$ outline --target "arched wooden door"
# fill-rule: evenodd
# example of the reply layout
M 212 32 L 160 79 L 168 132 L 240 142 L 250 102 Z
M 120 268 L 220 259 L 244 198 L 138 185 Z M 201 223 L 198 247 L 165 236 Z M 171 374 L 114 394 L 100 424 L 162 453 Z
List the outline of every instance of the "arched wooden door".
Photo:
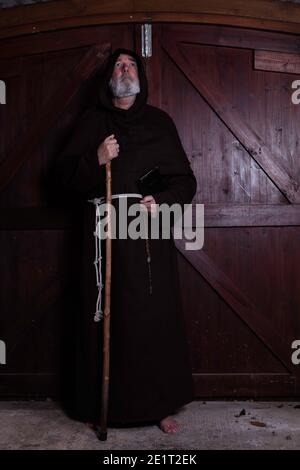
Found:
M 153 25 L 153 55 L 146 63 L 150 86 L 150 102 L 167 110 L 175 121 L 198 181 L 198 191 L 194 202 L 205 203 L 205 245 L 200 252 L 186 252 L 178 242 L 182 293 L 193 362 L 196 396 L 231 397 L 293 396 L 299 393 L 299 370 L 291 361 L 291 342 L 300 338 L 300 278 L 298 266 L 300 261 L 299 160 L 299 109 L 291 101 L 291 83 L 299 75 L 277 71 L 286 61 L 286 53 L 296 58 L 299 36 L 233 28 L 209 26 Z M 65 195 L 57 194 L 51 175 L 51 163 L 67 137 L 78 115 L 96 91 L 95 82 L 88 80 L 99 64 L 93 45 L 100 44 L 100 54 L 105 55 L 109 47 L 136 47 L 139 53 L 140 27 L 126 25 L 84 28 L 40 34 L 39 39 L 28 37 L 5 40 L 5 47 L 0 48 L 0 78 L 7 82 L 7 105 L 0 107 L 1 138 L 0 145 L 1 165 L 0 182 L 1 290 L 0 340 L 7 344 L 7 365 L 0 365 L 0 396 L 49 396 L 61 394 L 74 360 L 72 338 L 76 287 L 76 252 L 70 250 L 79 242 L 68 214 L 75 203 Z

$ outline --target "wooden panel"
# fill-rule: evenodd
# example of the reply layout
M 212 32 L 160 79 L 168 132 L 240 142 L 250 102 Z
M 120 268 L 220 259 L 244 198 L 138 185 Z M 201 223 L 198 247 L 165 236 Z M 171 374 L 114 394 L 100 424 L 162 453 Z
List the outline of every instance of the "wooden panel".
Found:
M 254 49 L 287 52 L 298 52 L 299 36 L 295 36 L 291 42 L 282 35 L 261 34 L 255 39 L 255 31 L 228 30 L 209 26 L 205 35 L 205 26 L 162 26 L 156 56 L 148 61 L 154 68 L 149 67 L 151 91 L 155 93 L 155 84 L 162 84 L 156 95 L 157 103 L 173 116 L 198 182 L 197 194 L 193 202 L 203 203 L 205 217 L 204 248 L 198 252 L 178 253 L 183 302 L 187 323 L 196 392 L 197 396 L 232 397 L 295 396 L 299 391 L 299 371 L 291 362 L 291 343 L 300 333 L 299 275 L 297 267 L 300 261 L 299 239 L 300 205 L 287 203 L 287 199 L 272 182 L 273 176 L 267 167 L 263 169 L 243 140 L 251 127 L 253 140 L 258 138 L 269 149 L 264 160 L 271 169 L 276 154 L 276 163 L 297 188 L 299 184 L 299 130 L 300 108 L 291 104 L 291 75 L 253 70 Z M 234 129 L 223 116 L 227 111 L 238 125 Z
M 201 96 L 187 74 L 161 46 L 164 41 L 163 27 L 154 25 L 155 56 L 145 62 L 150 82 L 151 102 L 163 106 L 174 119 L 198 180 L 197 202 L 205 204 L 206 223 L 204 252 L 190 253 L 190 260 L 179 253 L 179 261 L 183 300 L 188 327 L 197 396 L 292 396 L 299 393 L 299 372 L 290 362 L 290 342 L 300 335 L 299 308 L 299 204 L 290 204 L 225 123 L 205 95 Z M 70 120 L 76 117 L 76 107 L 70 107 L 29 161 L 20 170 L 1 195 L 1 244 L 4 254 L 2 261 L 1 305 L 5 307 L 5 323 L 0 323 L 8 348 L 10 368 L 2 378 L 1 391 L 7 395 L 30 393 L 59 394 L 61 378 L 67 367 L 59 362 L 66 351 L 63 342 L 73 320 L 65 314 L 73 315 L 74 293 L 79 291 L 72 278 L 76 269 L 71 253 L 79 253 L 73 237 L 71 212 L 57 208 L 57 202 L 48 187 L 51 162 L 70 129 Z M 220 91 L 228 113 L 235 109 L 244 127 L 250 123 L 255 137 L 258 133 L 273 155 L 279 149 L 280 163 L 288 175 L 296 180 L 299 176 L 297 108 L 290 105 L 289 85 L 290 75 L 253 70 L 253 49 L 264 49 L 296 52 L 298 38 L 268 33 L 255 36 L 256 31 L 248 31 L 208 27 L 207 40 L 216 42 L 201 44 L 205 39 L 205 27 L 193 25 L 188 41 L 180 46 L 181 59 L 196 47 L 200 51 L 194 63 L 198 79 Z M 38 34 L 24 45 L 25 77 L 26 105 L 22 104 L 23 92 L 16 96 L 16 108 L 26 111 L 24 131 L 31 131 L 32 116 L 38 119 L 40 107 L 60 88 L 60 84 L 84 51 L 77 46 L 88 45 L 89 28 L 74 34 L 74 50 L 63 50 L 63 44 L 55 39 L 61 37 L 69 47 L 72 38 L 62 32 L 54 35 L 53 53 L 49 36 L 38 46 Z M 126 32 L 115 33 L 113 47 L 120 44 L 131 48 L 130 35 Z M 20 68 L 9 58 L 8 73 L 13 73 L 8 80 L 20 80 Z M 179 42 L 190 28 L 172 26 L 172 36 Z M 14 39 L 9 54 L 18 55 L 18 46 Z M 0 67 L 5 73 L 5 61 L 1 60 Z M 37 52 L 43 50 L 49 52 L 44 57 Z M 6 153 L 11 141 L 9 137 L 5 146 Z M 11 296 L 11 284 L 17 295 Z M 44 350 L 45 338 L 50 347 Z M 89 16 L 88 21 L 100 19 Z M 14 126 L 18 127 L 18 114 Z
M 193 374 L 238 374 L 242 373 L 246 374 L 281 373 L 287 373 L 286 368 L 272 353 L 269 349 L 264 346 L 263 342 L 254 335 L 252 331 L 230 307 L 223 299 L 199 273 L 189 261 L 179 252 L 178 257 L 180 271 L 181 291 L 187 326 Z
M 265 51 L 255 51 L 254 56 L 254 65 L 255 69 L 260 70 L 279 72 L 285 73 L 298 74 L 300 73 L 300 54 L 292 54 L 275 52 Z
M 288 205 L 282 204 L 274 205 L 270 204 L 266 205 L 261 204 L 232 204 L 228 205 L 222 204 L 206 204 L 204 208 L 205 227 L 233 227 L 278 226 L 300 226 L 300 205 Z
M 271 350 L 285 366 L 287 370 L 291 370 L 292 366 L 290 358 L 290 351 L 283 342 L 281 337 L 274 328 L 271 322 L 267 320 L 237 287 L 226 274 L 222 272 L 207 254 L 202 249 L 196 252 L 185 250 L 185 240 L 176 240 L 175 242 L 178 249 L 226 302 L 254 332 Z
M 0 183 L 0 192 L 7 186 L 24 162 L 33 155 L 38 145 L 57 120 L 76 94 L 83 81 L 87 79 L 90 75 L 100 69 L 110 50 L 110 44 L 103 45 L 95 46 L 86 53 L 78 65 L 72 70 L 71 75 L 67 77 L 61 89 L 56 93 L 55 97 L 50 98 L 47 106 L 41 113 L 36 122 L 32 124 L 32 129 L 19 144 L 11 155 L 5 160 L 1 162 Z
M 0 232 L 1 244 L 1 280 L 0 291 L 1 313 L 1 336 L 5 341 L 7 349 L 7 363 L 1 373 L 1 392 L 11 396 L 15 395 L 28 396 L 31 392 L 35 395 L 61 392 L 60 388 L 66 386 L 72 369 L 74 352 L 74 331 L 78 300 L 74 293 L 78 291 L 78 282 L 74 274 L 76 270 L 76 262 L 70 248 L 78 243 L 73 235 L 55 231 L 48 231 L 20 232 Z M 13 388 L 18 385 L 20 389 Z M 48 383 L 52 378 L 52 384 Z
M 295 379 L 300 377 L 296 366 L 292 375 L 286 373 L 286 369 L 258 337 L 250 332 L 249 325 L 240 319 L 231 308 L 227 306 L 220 290 L 215 291 L 208 282 L 207 278 L 200 277 L 192 262 L 187 262 L 185 257 L 180 254 L 179 263 L 183 302 L 189 335 L 190 348 L 197 396 L 228 397 L 240 396 L 249 397 L 291 396 L 296 394 L 300 383 Z M 278 245 L 274 244 L 272 233 L 264 228 L 260 229 L 262 241 L 252 233 L 252 229 L 217 229 L 205 231 L 205 247 L 220 269 L 231 277 L 233 285 L 238 287 L 255 305 L 259 305 L 261 317 L 271 321 L 273 330 L 280 331 L 288 361 L 291 367 L 291 340 L 299 336 L 300 326 L 297 313 L 300 307 L 297 297 L 297 291 L 300 287 L 297 267 L 300 254 L 297 248 L 299 241 L 299 231 L 288 229 L 285 236 L 279 234 L 283 229 L 278 228 Z M 289 262 L 292 252 L 296 257 L 293 263 Z M 288 248 L 287 243 L 295 238 L 295 242 Z M 283 271 L 287 277 L 282 281 Z
M 198 72 L 202 69 L 201 52 L 201 47 L 194 45 L 176 45 L 175 38 L 168 36 L 166 43 L 164 40 L 164 47 L 168 53 L 197 89 L 200 94 L 208 103 L 214 111 L 233 134 L 244 148 L 249 152 L 252 157 L 267 174 L 274 183 L 287 198 L 290 202 L 300 202 L 300 184 L 289 173 L 284 164 L 284 159 L 279 149 L 274 146 L 271 150 L 266 142 L 261 136 L 258 129 L 249 124 L 226 97 L 224 93 L 210 80 L 203 80 Z
M 52 2 L 4 10 L 1 15 L 0 22 L 0 37 L 5 37 L 36 33 L 43 31 L 99 24 L 139 22 L 151 21 L 155 22 L 182 22 L 233 25 L 260 29 L 285 31 L 290 32 L 298 32 L 300 20 L 300 7 L 295 3 L 276 0 L 271 1 L 265 0 L 256 0 L 246 3 L 242 0 L 212 0 L 208 3 L 204 0 L 165 0 L 162 4 L 154 0 L 115 0 L 108 2 L 101 2 L 94 0 L 87 2 L 80 0 L 71 3 L 65 0 L 58 2 Z
M 228 205 L 224 204 L 206 204 L 204 207 L 204 228 L 223 227 L 251 227 L 300 226 L 300 205 L 262 205 L 232 204 Z M 21 207 L 23 208 L 0 209 L 0 230 L 35 230 L 46 229 L 50 230 L 61 229 L 70 229 L 72 226 L 72 222 L 76 214 L 69 209 L 50 207 Z M 195 227 L 196 223 L 195 206 L 193 208 L 192 227 Z
M 248 35 L 248 31 L 236 30 L 234 35 L 229 32 L 232 48 L 197 45 L 199 63 L 195 57 L 193 61 L 206 67 L 197 65 L 196 69 L 199 79 L 227 97 L 233 109 L 238 111 L 246 123 L 250 123 L 268 146 L 273 155 L 280 154 L 280 165 L 284 166 L 286 173 L 294 176 L 296 186 L 300 183 L 297 166 L 300 135 L 299 129 L 300 107 L 291 104 L 292 77 L 287 74 L 270 73 L 266 74 L 259 71 L 253 71 L 253 52 L 239 49 L 239 45 Z M 172 114 L 176 115 L 182 138 L 200 182 L 198 200 L 206 202 L 238 202 L 273 203 L 279 202 L 278 193 L 264 172 L 252 158 L 248 159 L 241 143 L 223 130 L 220 121 L 215 119 L 197 92 L 191 87 L 187 87 L 187 83 L 178 73 L 177 66 L 172 66 L 164 55 L 162 59 L 165 63 L 163 80 L 167 80 L 169 75 L 173 77 L 168 89 L 164 92 L 166 96 L 164 100 L 168 105 L 169 97 L 176 91 L 178 104 L 172 103 Z M 175 43 L 185 44 L 185 49 L 189 51 L 188 41 L 195 46 L 198 42 L 198 35 L 188 27 L 178 29 L 177 35 L 173 35 L 174 27 L 167 26 L 164 30 L 162 41 L 173 38 Z M 218 177 L 223 193 L 217 195 L 218 186 L 209 184 L 209 178 L 201 178 L 208 171 L 220 173 Z M 203 122 L 207 123 L 204 130 L 198 120 L 191 121 L 188 127 L 183 124 L 188 121 L 190 114 L 203 116 Z M 266 38 L 259 38 L 264 48 L 275 40 L 266 34 Z M 195 145 L 198 139 L 197 135 L 201 136 L 200 146 Z M 299 44 L 299 37 L 294 37 L 294 44 Z M 221 45 L 218 34 L 215 41 Z M 278 42 L 274 42 L 278 48 L 280 36 L 278 35 Z M 282 37 L 282 45 L 288 44 Z M 200 35 L 200 43 L 205 34 Z M 217 168 L 217 159 L 221 160 Z
M 74 339 L 80 288 L 77 275 L 80 269 L 80 247 L 79 240 L 81 232 L 80 205 L 57 187 L 52 171 L 54 161 L 68 137 L 80 114 L 96 100 L 99 76 L 95 72 L 101 64 L 103 56 L 97 57 L 97 51 L 88 52 L 94 44 L 95 30 L 91 36 L 87 29 L 73 35 L 73 44 L 69 34 L 64 44 L 65 36 L 59 33 L 59 48 L 57 42 L 57 36 L 53 35 L 53 51 L 51 51 L 51 39 L 48 34 L 46 42 L 37 47 L 38 35 L 26 44 L 22 51 L 28 55 L 15 58 L 1 59 L 0 64 L 0 76 L 6 77 L 8 96 L 7 104 L 0 108 L 0 120 L 2 137 L 0 141 L 0 156 L 2 160 L 1 177 L 4 184 L 4 165 L 14 173 L 16 169 L 15 164 L 22 165 L 0 195 L 0 204 L 3 218 L 0 232 L 1 262 L 0 304 L 1 308 L 0 326 L 1 336 L 7 347 L 7 364 L 1 369 L 0 394 L 6 397 L 39 397 L 56 396 L 61 398 L 72 384 L 75 353 Z M 99 28 L 99 37 L 114 48 L 121 45 L 132 49 L 133 41 L 132 27 L 116 26 L 112 32 L 109 28 Z M 22 50 L 22 37 L 13 43 L 13 54 L 18 55 L 18 46 Z M 76 219 L 72 215 L 71 207 L 76 207 Z M 5 176 L 12 178 L 12 174 L 7 171 Z M 34 53 L 30 55 L 30 43 Z M 17 161 L 12 161 L 14 155 Z
M 18 63 L 22 62 L 20 78 L 18 83 L 7 81 L 11 97 L 6 106 L 0 108 L 2 114 L 1 123 L 4 135 L 8 136 L 13 132 L 21 131 L 16 140 L 9 140 L 12 147 L 6 147 L 0 154 L 0 158 L 12 158 L 12 153 L 16 151 L 15 142 L 25 141 L 33 131 L 33 127 L 35 120 L 40 126 L 40 118 L 41 112 L 48 105 L 50 96 L 56 96 L 61 91 L 67 76 L 71 76 L 72 72 L 81 60 L 87 49 L 79 46 L 82 36 L 93 45 L 95 33 L 90 36 L 89 30 L 82 29 L 80 33 L 74 34 L 73 48 L 68 49 L 69 41 L 64 48 L 64 36 L 54 33 L 53 40 L 55 46 L 60 40 L 61 50 L 49 51 L 50 44 L 47 43 L 48 54 L 37 54 L 16 59 L 8 59 L 0 61 L 0 74 L 6 70 L 6 62 L 10 72 L 14 73 Z M 57 207 L 67 195 L 58 193 L 53 180 L 51 170 L 55 157 L 61 150 L 78 117 L 87 107 L 91 106 L 97 95 L 98 79 L 98 73 L 79 87 L 78 92 L 64 112 L 60 115 L 60 119 L 56 119 L 54 125 L 41 145 L 38 145 L 28 161 L 25 161 L 12 181 L 1 194 L 0 203 L 1 208 L 42 206 L 47 207 L 54 203 Z M 112 48 L 123 46 L 132 47 L 132 32 L 126 26 L 116 26 L 112 28 L 98 28 L 100 41 L 111 39 Z M 38 43 L 38 36 L 31 38 L 32 43 Z M 59 106 L 56 98 L 53 104 Z M 21 45 L 24 38 L 18 40 Z M 22 90 L 23 105 L 20 94 Z M 48 117 L 42 116 L 43 121 Z M 32 139 L 37 139 L 36 134 Z M 15 41 L 16 51 L 18 47 Z
M 170 58 L 160 49 L 162 53 L 160 60 L 164 64 L 161 74 L 161 83 L 169 83 L 163 90 L 162 97 L 160 105 L 174 117 L 185 149 L 189 158 L 198 182 L 197 192 L 195 202 L 207 204 L 247 204 L 251 203 L 260 204 L 277 204 L 286 203 L 286 198 L 281 194 L 261 168 L 254 162 L 249 154 L 217 116 Z M 201 62 L 205 64 L 203 73 L 209 75 L 209 81 L 219 81 L 218 76 L 224 77 L 222 85 L 234 106 L 242 112 L 246 119 L 250 119 L 250 110 L 257 105 L 256 99 L 250 99 L 259 91 L 250 89 L 248 94 L 249 72 L 251 65 L 251 55 L 246 51 L 233 51 L 239 55 L 234 63 L 232 55 L 224 53 L 222 58 L 223 49 L 217 48 L 219 52 L 215 57 L 215 49 L 204 47 Z M 264 115 L 260 112 L 261 120 L 259 128 L 263 128 Z M 235 71 L 235 66 L 239 66 L 239 79 Z M 156 71 L 154 80 L 158 81 L 157 76 L 160 73 Z M 243 87 L 237 85 L 242 79 Z M 231 67 L 226 66 L 228 62 L 232 63 Z

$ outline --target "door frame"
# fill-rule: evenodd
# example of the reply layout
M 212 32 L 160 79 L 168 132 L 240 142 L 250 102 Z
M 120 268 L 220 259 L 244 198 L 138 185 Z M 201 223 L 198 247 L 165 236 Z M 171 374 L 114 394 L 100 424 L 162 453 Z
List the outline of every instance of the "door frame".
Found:
M 0 26 L 0 38 L 10 38 L 26 34 L 33 35 L 42 32 L 89 26 L 127 23 L 129 24 L 151 22 L 169 22 L 203 24 L 213 24 L 254 28 L 259 30 L 280 31 L 290 33 L 298 33 L 300 22 L 300 4 L 275 0 L 271 2 L 267 0 L 255 0 L 243 3 L 239 0 L 192 0 L 166 0 L 160 3 L 155 0 L 114 0 L 107 2 L 77 0 L 73 2 L 65 0 L 1 9 Z

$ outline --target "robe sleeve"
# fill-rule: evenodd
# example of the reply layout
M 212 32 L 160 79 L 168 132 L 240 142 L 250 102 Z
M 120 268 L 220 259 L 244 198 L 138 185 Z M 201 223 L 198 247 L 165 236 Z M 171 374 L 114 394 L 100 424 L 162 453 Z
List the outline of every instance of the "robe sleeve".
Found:
M 86 197 L 93 197 L 105 194 L 105 165 L 99 165 L 97 151 L 99 145 L 103 139 L 98 136 L 99 134 L 93 113 L 87 111 L 81 117 L 63 151 L 58 157 L 56 161 L 56 166 L 55 170 L 57 179 L 65 189 L 80 193 Z
M 159 204 L 165 203 L 169 205 L 176 203 L 182 205 L 191 203 L 192 200 L 196 192 L 197 182 L 190 165 L 189 161 L 181 143 L 176 127 L 172 119 L 167 115 L 168 119 L 166 129 L 169 139 L 169 144 L 168 157 L 164 157 L 164 162 L 162 166 L 163 172 L 168 178 L 168 182 L 167 189 L 154 195 L 155 202 Z
M 155 194 L 154 197 L 156 203 L 160 204 L 165 203 L 169 205 L 176 203 L 180 204 L 182 206 L 191 202 L 195 194 L 197 185 L 196 180 L 192 172 L 191 174 L 171 176 L 169 179 L 168 189 L 162 192 Z

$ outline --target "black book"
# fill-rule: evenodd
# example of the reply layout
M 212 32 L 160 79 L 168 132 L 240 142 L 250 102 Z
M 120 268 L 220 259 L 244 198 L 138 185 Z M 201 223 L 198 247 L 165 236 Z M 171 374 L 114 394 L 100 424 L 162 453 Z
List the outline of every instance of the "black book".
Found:
M 166 188 L 166 179 L 162 176 L 158 167 L 155 167 L 140 177 L 137 181 L 138 188 L 142 196 L 151 195 L 161 192 Z

